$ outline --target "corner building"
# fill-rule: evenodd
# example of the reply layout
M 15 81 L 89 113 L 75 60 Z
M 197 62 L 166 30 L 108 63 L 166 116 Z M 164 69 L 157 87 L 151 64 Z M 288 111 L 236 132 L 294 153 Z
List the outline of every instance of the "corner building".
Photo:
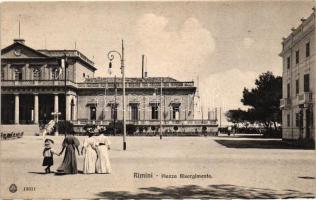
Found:
M 315 102 L 315 92 L 316 88 L 315 77 L 315 36 L 315 8 L 313 8 L 313 13 L 306 19 L 301 19 L 300 25 L 296 28 L 292 28 L 289 36 L 283 39 L 282 44 L 283 48 L 280 54 L 283 60 L 283 96 L 280 102 L 280 106 L 282 110 L 282 138 L 285 140 L 295 141 L 302 140 L 310 140 L 315 141 Z

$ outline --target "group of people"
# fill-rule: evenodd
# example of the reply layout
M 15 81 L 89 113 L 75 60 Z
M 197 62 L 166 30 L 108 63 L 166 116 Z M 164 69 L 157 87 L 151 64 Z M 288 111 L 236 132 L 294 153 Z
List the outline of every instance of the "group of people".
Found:
M 76 151 L 78 155 L 84 155 L 83 172 L 84 174 L 101 173 L 111 173 L 111 168 L 108 151 L 110 150 L 110 144 L 109 138 L 102 134 L 96 135 L 93 130 L 88 130 L 88 138 L 84 139 L 81 151 L 80 153 L 79 149 L 80 143 L 78 139 L 74 135 L 74 131 L 70 134 L 65 135 L 62 145 L 62 149 L 60 153 L 54 151 L 51 146 L 55 142 L 50 139 L 45 139 L 45 146 L 43 152 L 44 159 L 42 165 L 46 166 L 45 171 L 46 173 L 50 173 L 50 167 L 54 164 L 53 157 L 54 154 L 60 156 L 65 150 L 64 158 L 62 163 L 57 169 L 57 173 L 62 174 L 78 174 Z

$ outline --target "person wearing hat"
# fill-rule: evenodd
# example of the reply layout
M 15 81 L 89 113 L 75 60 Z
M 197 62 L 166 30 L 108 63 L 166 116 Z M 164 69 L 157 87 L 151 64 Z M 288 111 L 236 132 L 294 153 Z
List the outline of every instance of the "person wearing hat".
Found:
M 45 169 L 45 173 L 50 173 L 51 171 L 50 172 L 50 167 L 54 164 L 53 159 L 53 154 L 58 155 L 53 149 L 52 151 L 52 145 L 54 142 L 53 140 L 49 139 L 45 139 L 44 144 L 43 157 L 44 157 L 43 161 L 42 166 L 48 166 Z
M 96 172 L 96 162 L 97 158 L 96 147 L 96 141 L 94 137 L 91 136 L 94 136 L 94 130 L 92 129 L 87 129 L 88 136 L 89 137 L 84 139 L 83 146 L 81 152 L 82 155 L 84 155 L 83 172 L 85 174 L 91 174 Z

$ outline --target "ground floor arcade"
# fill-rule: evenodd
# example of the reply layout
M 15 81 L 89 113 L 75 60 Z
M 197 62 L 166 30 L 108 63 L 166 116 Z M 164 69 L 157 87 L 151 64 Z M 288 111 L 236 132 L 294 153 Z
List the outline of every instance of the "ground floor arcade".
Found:
M 40 93 L 25 94 L 21 93 L 16 93 L 12 94 L 1 94 L 1 124 L 44 124 L 58 116 L 59 119 L 65 119 L 65 109 L 69 110 L 66 114 L 67 116 L 67 120 L 75 120 L 76 114 L 76 107 L 75 98 L 69 94 L 65 99 L 65 94 L 59 93 L 50 94 Z M 67 104 L 65 105 L 66 100 Z

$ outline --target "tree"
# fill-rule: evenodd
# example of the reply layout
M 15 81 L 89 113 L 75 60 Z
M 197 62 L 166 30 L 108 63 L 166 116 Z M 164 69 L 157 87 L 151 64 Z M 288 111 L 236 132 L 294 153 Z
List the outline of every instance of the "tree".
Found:
M 255 87 L 250 90 L 244 87 L 243 94 L 243 98 L 240 100 L 243 104 L 250 107 L 247 112 L 250 120 L 252 120 L 264 124 L 269 129 L 273 123 L 275 130 L 277 127 L 277 123 L 281 123 L 281 112 L 279 108 L 280 106 L 280 100 L 282 97 L 282 78 L 279 76 L 274 77 L 273 73 L 268 71 L 268 72 L 261 74 L 258 79 L 256 79 L 255 83 Z
M 228 121 L 234 123 L 234 125 L 238 125 L 240 123 L 244 123 L 242 122 L 248 121 L 247 116 L 247 112 L 242 110 L 240 108 L 236 110 L 230 110 L 225 113 L 226 116 Z

